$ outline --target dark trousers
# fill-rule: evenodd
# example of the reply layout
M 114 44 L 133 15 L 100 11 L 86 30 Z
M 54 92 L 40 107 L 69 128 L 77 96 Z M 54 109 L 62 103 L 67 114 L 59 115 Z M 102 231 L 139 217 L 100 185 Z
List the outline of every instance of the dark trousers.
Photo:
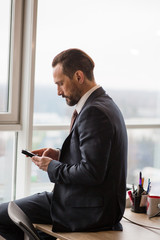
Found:
M 32 223 L 37 223 L 52 224 L 52 222 L 50 212 L 51 200 L 53 192 L 44 192 L 42 193 L 34 194 L 34 195 L 24 198 L 15 201 L 15 202 L 24 212 L 29 218 L 30 219 Z M 9 240 L 22 240 L 24 239 L 24 235 L 23 231 L 12 222 L 8 215 L 8 203 L 2 203 L 4 204 L 0 204 L 0 235 L 6 239 Z M 39 235 L 41 239 L 47 239 L 45 240 L 56 239 L 53 237 L 49 236 L 45 233 L 39 232 Z

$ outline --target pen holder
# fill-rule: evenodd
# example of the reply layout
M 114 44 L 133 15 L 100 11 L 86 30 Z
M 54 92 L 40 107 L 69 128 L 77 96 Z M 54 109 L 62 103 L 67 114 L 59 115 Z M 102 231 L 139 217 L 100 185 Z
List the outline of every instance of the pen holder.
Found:
M 131 210 L 136 213 L 146 213 L 146 208 L 147 210 L 146 205 L 147 199 L 147 195 L 137 195 L 133 194 L 133 203 L 131 207 Z

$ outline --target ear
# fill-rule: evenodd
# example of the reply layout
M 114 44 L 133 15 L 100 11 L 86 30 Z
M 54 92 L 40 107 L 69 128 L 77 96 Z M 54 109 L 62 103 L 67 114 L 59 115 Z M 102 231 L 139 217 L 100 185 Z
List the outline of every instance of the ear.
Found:
M 75 77 L 79 84 L 82 84 L 84 81 L 84 74 L 81 70 L 77 70 L 75 73 Z

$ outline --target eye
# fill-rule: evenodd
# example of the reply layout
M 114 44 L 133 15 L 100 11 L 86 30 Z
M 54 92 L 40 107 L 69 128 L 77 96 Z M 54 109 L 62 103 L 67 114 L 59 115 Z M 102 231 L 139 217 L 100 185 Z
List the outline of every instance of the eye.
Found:
M 57 82 L 58 86 L 63 86 L 64 82 L 62 79 L 60 82 L 59 80 L 58 84 Z

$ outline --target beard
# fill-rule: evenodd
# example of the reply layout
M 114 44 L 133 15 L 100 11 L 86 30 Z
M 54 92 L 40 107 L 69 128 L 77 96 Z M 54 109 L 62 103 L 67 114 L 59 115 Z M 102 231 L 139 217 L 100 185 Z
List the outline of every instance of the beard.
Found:
M 72 106 L 76 105 L 78 102 L 80 98 L 79 99 L 71 98 L 73 97 L 69 98 L 71 97 L 66 97 L 65 96 L 67 105 Z
M 72 106 L 76 105 L 80 99 L 82 95 L 82 93 L 80 89 L 74 84 L 72 84 L 71 88 L 70 86 L 70 90 L 68 94 L 69 95 L 62 95 L 62 98 L 63 96 L 66 100 L 67 105 Z
M 74 93 L 72 95 L 68 96 L 63 96 L 66 100 L 67 105 L 72 106 L 76 105 L 80 99 L 81 97 L 81 95 L 79 91 L 74 91 Z

